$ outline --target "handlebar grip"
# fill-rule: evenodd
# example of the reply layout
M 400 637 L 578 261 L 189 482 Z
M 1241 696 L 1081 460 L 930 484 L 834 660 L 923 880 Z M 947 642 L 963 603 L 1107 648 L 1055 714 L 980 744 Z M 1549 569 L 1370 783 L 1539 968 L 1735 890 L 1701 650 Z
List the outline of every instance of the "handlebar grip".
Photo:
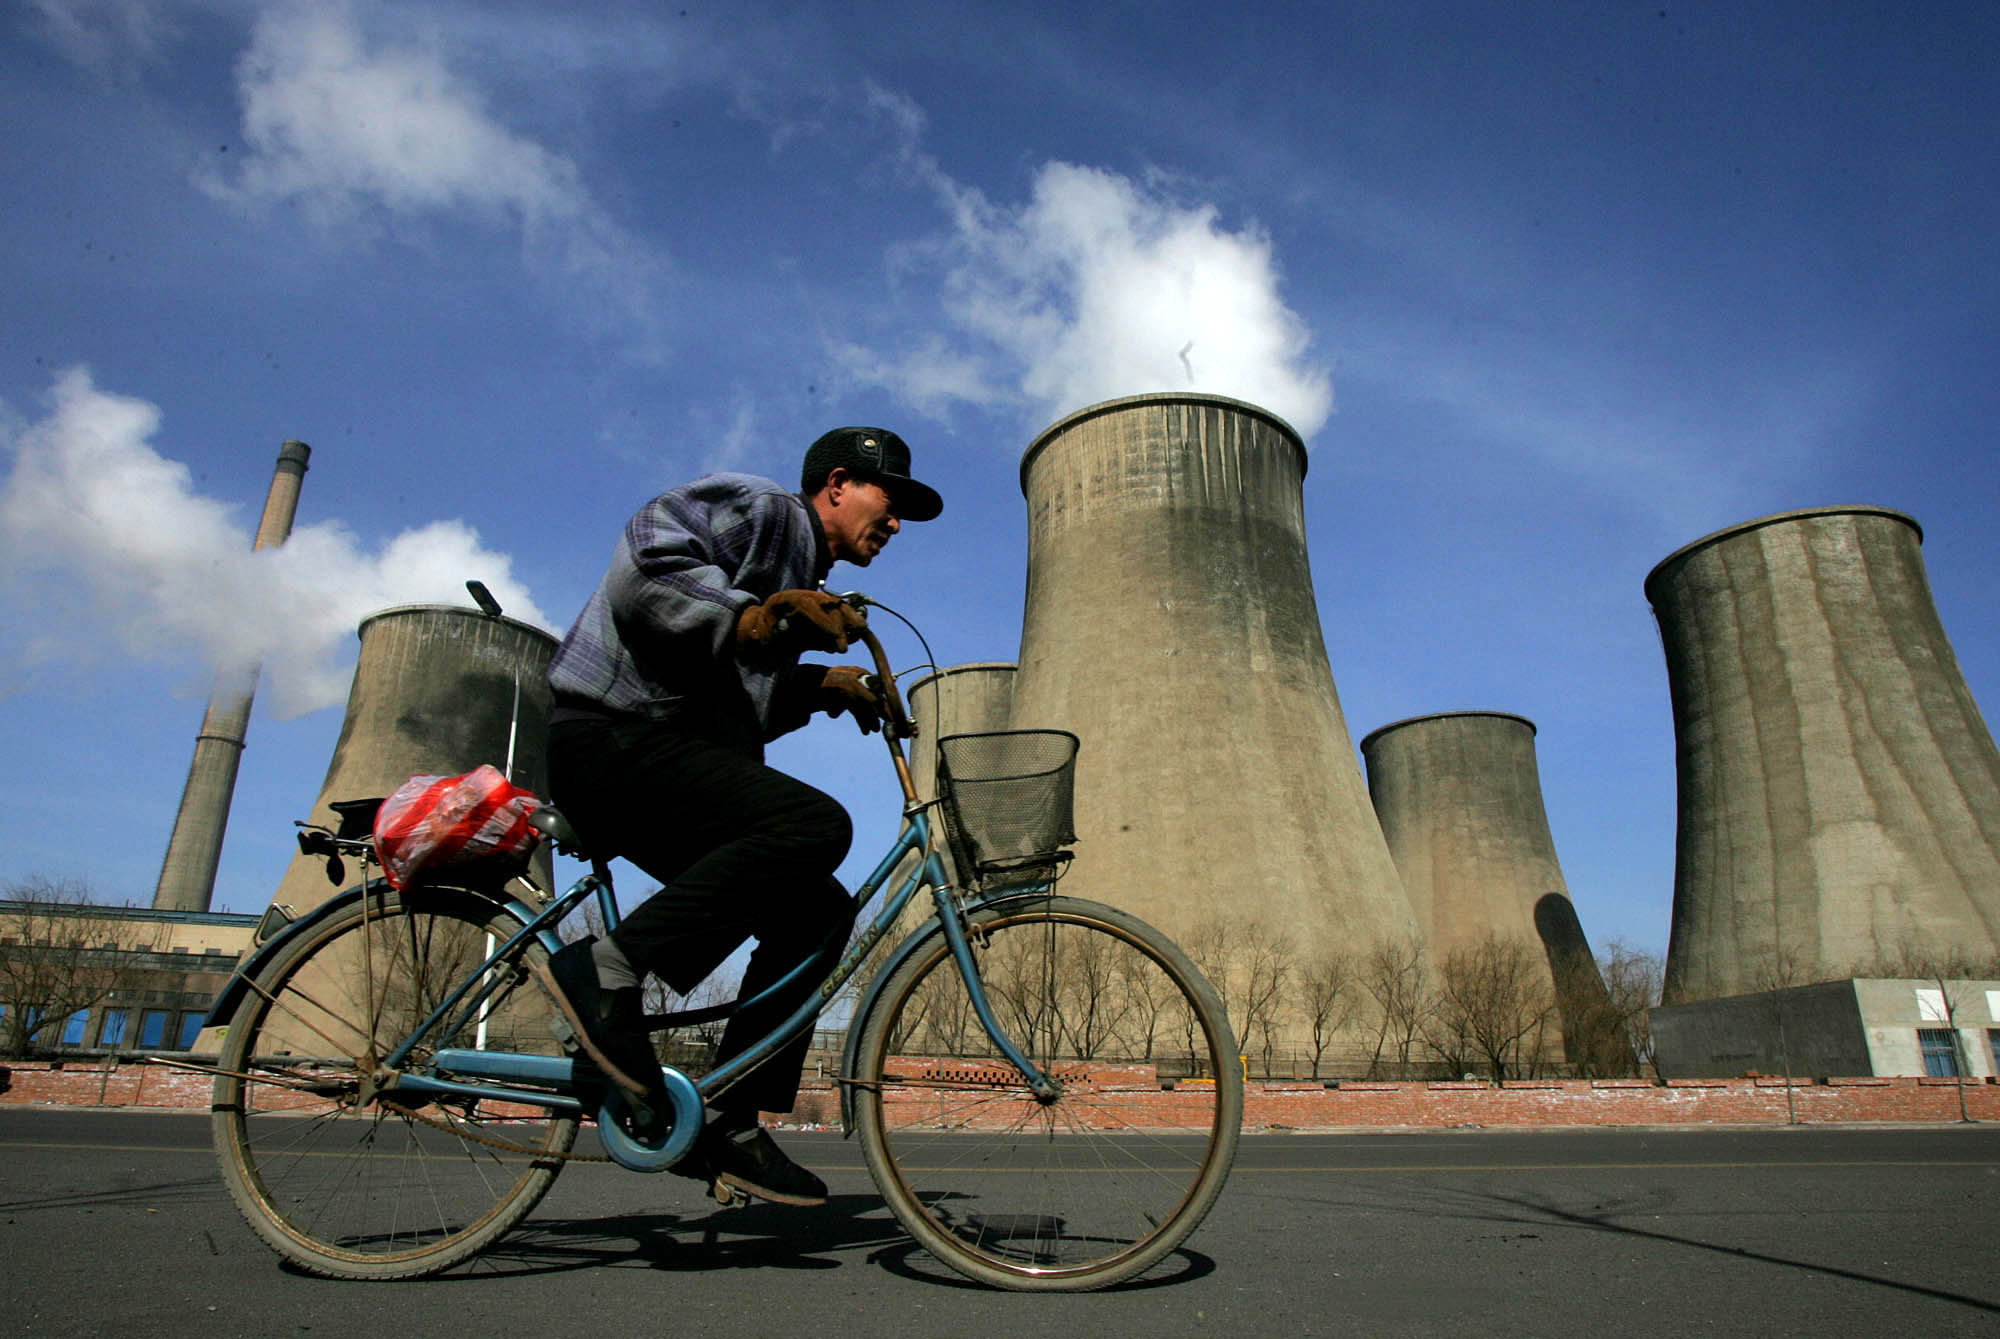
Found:
M 914 738 L 915 729 L 902 699 L 885 651 L 872 629 L 864 627 L 858 637 L 868 648 L 875 662 L 877 693 L 885 708 L 885 718 L 898 739 Z

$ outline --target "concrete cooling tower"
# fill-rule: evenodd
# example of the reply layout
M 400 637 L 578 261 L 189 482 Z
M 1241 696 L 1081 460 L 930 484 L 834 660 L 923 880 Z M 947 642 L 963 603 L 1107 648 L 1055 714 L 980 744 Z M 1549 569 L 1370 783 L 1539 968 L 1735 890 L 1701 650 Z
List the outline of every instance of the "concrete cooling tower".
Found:
M 1124 907 L 1178 936 L 1217 918 L 1288 934 L 1303 953 L 1412 936 L 1416 926 L 1366 793 L 1331 675 L 1308 568 L 1302 489 L 1307 453 L 1293 429 L 1259 407 L 1211 395 L 1153 394 L 1105 402 L 1062 419 L 1032 442 L 1020 468 L 1029 514 L 1029 564 L 1023 636 L 1011 725 L 1070 729 L 1079 736 L 1076 860 L 1062 890 Z
M 937 740 L 945 735 L 996 731 L 1008 729 L 1017 666 L 1011 663 L 985 662 L 948 667 L 917 680 L 906 693 L 906 702 L 917 732 L 908 749 L 912 778 L 920 798 L 931 799 L 936 793 Z M 935 912 L 927 893 L 914 899 L 906 909 L 897 931 L 898 937 L 917 928 Z M 915 856 L 905 858 L 890 878 L 889 887 L 898 887 L 917 863 Z
M 336 826 L 332 801 L 386 796 L 414 774 L 454 775 L 488 762 L 505 771 L 511 748 L 513 781 L 540 795 L 547 795 L 547 724 L 551 703 L 545 674 L 557 640 L 544 631 L 513 620 L 455 606 L 409 606 L 380 611 L 359 624 L 360 652 L 341 733 L 309 822 Z M 272 900 L 300 915 L 332 894 L 321 859 L 300 856 L 293 859 Z
M 1008 730 L 1017 671 L 1015 663 L 985 662 L 948 667 L 917 680 L 907 692 L 907 704 L 919 731 L 908 747 L 912 776 L 921 797 L 933 797 L 937 754 L 936 741 L 945 735 Z
M 1371 800 L 1412 908 L 1437 961 L 1490 936 L 1544 947 L 1536 919 L 1538 904 L 1548 896 L 1569 900 L 1544 808 L 1535 751 L 1535 725 L 1521 716 L 1497 712 L 1463 711 L 1424 716 L 1387 725 L 1366 736 L 1361 743 Z
M 1667 557 L 1644 584 L 1661 629 L 1676 725 L 1679 800 L 1677 871 L 1664 997 L 1670 1005 L 1865 971 L 1910 952 L 1990 955 L 2000 950 L 2000 756 L 1964 680 L 1935 608 L 1921 556 L 1921 530 L 1911 517 L 1879 508 L 1844 506 L 1782 513 L 1717 532 Z
M 1583 1035 L 1577 1017 L 1601 1002 L 1604 988 L 1559 865 L 1540 786 L 1533 723 L 1517 715 L 1479 710 L 1427 715 L 1383 726 L 1361 741 L 1371 799 L 1419 924 L 1427 933 L 1433 961 L 1442 965 L 1455 952 L 1474 949 L 1488 939 L 1527 946 L 1546 967 L 1545 982 L 1562 1009 L 1566 1044 L 1574 1060 Z

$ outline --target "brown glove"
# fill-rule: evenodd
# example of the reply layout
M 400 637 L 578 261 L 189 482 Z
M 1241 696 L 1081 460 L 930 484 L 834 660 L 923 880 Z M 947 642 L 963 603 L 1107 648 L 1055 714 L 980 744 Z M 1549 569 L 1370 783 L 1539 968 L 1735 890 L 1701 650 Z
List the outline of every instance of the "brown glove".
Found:
M 835 718 L 844 711 L 851 712 L 857 725 L 864 734 L 873 733 L 882 726 L 883 712 L 879 696 L 871 685 L 872 675 L 858 666 L 836 666 L 828 668 L 820 693 L 821 709 Z
M 758 605 L 750 606 L 739 617 L 735 637 L 737 651 L 764 654 L 797 649 L 815 649 L 845 652 L 851 638 L 866 626 L 864 616 L 834 595 L 821 591 L 795 589 L 777 592 Z

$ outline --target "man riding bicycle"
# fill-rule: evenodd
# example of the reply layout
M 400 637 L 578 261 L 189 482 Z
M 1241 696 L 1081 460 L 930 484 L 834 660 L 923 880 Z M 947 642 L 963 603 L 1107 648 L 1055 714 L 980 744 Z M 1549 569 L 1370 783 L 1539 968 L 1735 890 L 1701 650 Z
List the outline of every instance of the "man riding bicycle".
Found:
M 938 493 L 910 476 L 910 449 L 895 433 L 850 426 L 823 434 L 805 453 L 799 492 L 748 474 L 712 474 L 657 496 L 628 521 L 604 577 L 551 661 L 550 787 L 553 799 L 592 850 L 625 858 L 663 884 L 608 937 L 569 945 L 550 964 L 592 1060 L 626 1093 L 639 1136 L 657 1135 L 669 1105 L 640 998 L 648 972 L 685 995 L 749 938 L 757 938 L 738 999 L 759 994 L 852 923 L 853 901 L 833 876 L 852 842 L 852 822 L 837 800 L 764 764 L 765 743 L 806 723 L 815 712 L 850 713 L 865 732 L 880 727 L 880 709 L 862 668 L 799 663 L 804 650 L 843 651 L 863 623 L 859 613 L 819 587 L 835 560 L 866 567 L 906 522 L 934 519 L 943 507 Z M 824 1203 L 824 1182 L 789 1159 L 761 1127 L 758 1112 L 791 1110 L 811 1033 L 806 1032 L 718 1098 L 693 1153 L 675 1170 L 786 1204 Z M 809 981 L 729 1020 L 716 1062 L 740 1053 L 795 1009 L 817 982 Z

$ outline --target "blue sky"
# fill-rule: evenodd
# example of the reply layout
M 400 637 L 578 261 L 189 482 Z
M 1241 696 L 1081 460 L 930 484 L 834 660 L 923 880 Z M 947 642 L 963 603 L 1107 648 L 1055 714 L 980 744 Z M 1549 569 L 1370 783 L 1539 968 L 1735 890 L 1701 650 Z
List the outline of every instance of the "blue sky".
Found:
M 1026 554 L 1017 460 L 1040 428 L 1096 399 L 1190 387 L 1263 403 L 1305 433 L 1311 561 L 1331 659 L 1352 735 L 1429 711 L 1496 708 L 1535 720 L 1546 804 L 1567 880 L 1592 941 L 1665 947 L 1674 866 L 1674 738 L 1658 636 L 1640 584 L 1666 554 L 1715 529 L 1788 508 L 1855 503 L 1901 508 L 1921 521 L 1935 597 L 1976 698 L 2000 694 L 1994 461 L 2000 10 L 1988 4 L 1355 4 L 1216 6 L 829 5 L 17 2 L 0 9 L 0 228 L 0 745 L 7 757 L 0 877 L 81 877 L 103 900 L 150 899 L 214 666 L 257 657 L 267 665 L 216 893 L 220 909 L 261 910 L 331 754 L 360 614 L 487 581 L 514 613 L 564 627 L 598 578 L 616 526 L 651 492 L 716 467 L 791 476 L 804 443 L 840 422 L 894 426 L 948 502 L 946 520 L 908 529 L 859 583 L 920 622 L 944 664 L 1014 656 Z M 878 746 L 823 723 L 776 756 L 844 799 L 869 835 L 894 824 Z M 314 446 L 293 544 L 281 558 L 246 554 L 280 441 Z

